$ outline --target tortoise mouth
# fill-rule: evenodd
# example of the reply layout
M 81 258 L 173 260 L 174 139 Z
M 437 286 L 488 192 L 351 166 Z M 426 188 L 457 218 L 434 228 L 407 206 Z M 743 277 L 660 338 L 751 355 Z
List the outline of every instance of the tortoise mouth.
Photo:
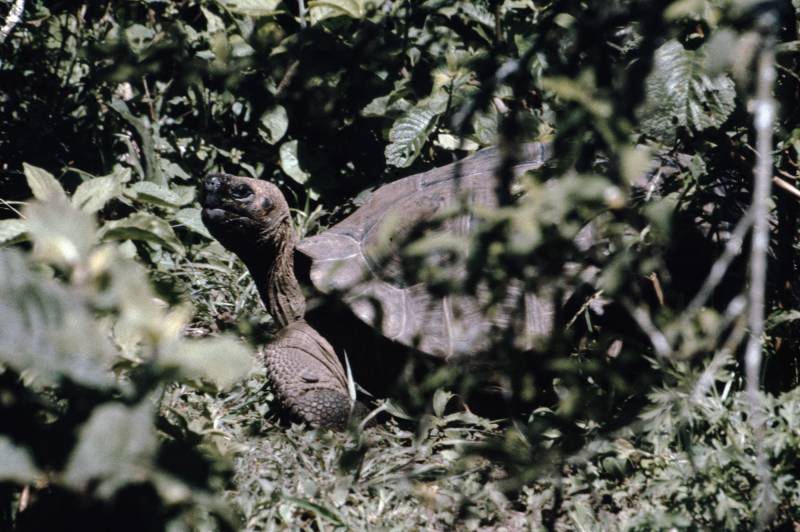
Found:
M 258 222 L 251 217 L 219 207 L 204 207 L 201 212 L 201 218 L 204 224 L 212 234 L 216 238 L 226 247 L 238 247 L 238 244 L 250 240 L 258 235 Z
M 248 216 L 239 214 L 218 206 L 213 207 L 204 207 L 202 210 L 202 214 L 203 220 L 212 223 L 221 223 L 232 222 L 238 220 L 253 220 Z

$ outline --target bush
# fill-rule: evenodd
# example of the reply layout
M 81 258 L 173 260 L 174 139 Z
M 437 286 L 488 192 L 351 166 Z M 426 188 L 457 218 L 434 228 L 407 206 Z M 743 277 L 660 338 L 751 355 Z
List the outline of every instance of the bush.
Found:
M 798 381 L 796 268 L 798 123 L 797 4 L 786 1 L 621 1 L 429 0 L 422 2 L 231 0 L 61 2 L 27 1 L 20 21 L 0 44 L 1 161 L 0 284 L 2 415 L 14 422 L 0 429 L 0 514 L 7 525 L 32 528 L 81 518 L 104 528 L 112 520 L 142 528 L 240 525 L 220 497 L 226 488 L 248 528 L 279 526 L 421 527 L 518 525 L 530 517 L 548 528 L 745 528 L 796 523 L 794 414 Z M 395 416 L 386 425 L 344 435 L 326 435 L 278 426 L 268 386 L 259 368 L 234 386 L 247 371 L 250 349 L 224 335 L 234 333 L 256 346 L 270 339 L 274 327 L 258 305 L 250 278 L 204 229 L 194 191 L 201 176 L 215 170 L 272 180 L 285 190 L 301 233 L 311 233 L 346 216 L 368 188 L 448 162 L 492 144 L 504 154 L 498 210 L 480 213 L 481 228 L 461 242 L 470 271 L 462 283 L 439 271 L 423 271 L 432 290 L 466 292 L 516 283 L 531 291 L 549 290 L 560 305 L 554 334 L 530 352 L 520 352 L 508 338 L 496 338 L 491 354 L 493 373 L 444 367 L 410 390 L 413 423 L 391 401 L 379 407 Z M 448 389 L 465 398 L 499 375 L 507 386 L 515 422 L 495 423 L 455 409 Z M 515 180 L 509 171 L 519 142 L 550 141 L 555 158 L 544 168 Z M 751 184 L 759 152 L 774 166 L 764 176 L 778 184 L 765 213 L 754 209 L 764 195 Z M 411 271 L 437 243 L 423 238 L 405 249 Z M 573 238 L 589 223 L 596 242 L 587 252 Z M 763 233 L 768 221 L 768 251 L 740 252 Z M 778 117 L 761 125 L 750 112 L 767 112 L 774 97 Z M 750 310 L 760 308 L 754 287 L 764 287 L 765 322 Z M 775 52 L 775 84 L 763 80 Z M 757 278 L 761 258 L 767 261 L 766 280 Z

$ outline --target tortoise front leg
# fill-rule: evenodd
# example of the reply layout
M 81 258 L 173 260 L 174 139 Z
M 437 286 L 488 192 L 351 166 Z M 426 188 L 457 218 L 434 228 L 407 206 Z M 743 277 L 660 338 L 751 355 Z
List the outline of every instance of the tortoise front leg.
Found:
M 281 330 L 276 339 L 265 347 L 264 354 L 268 376 L 281 403 L 300 419 L 315 427 L 342 429 L 346 427 L 353 409 L 353 403 L 348 393 L 347 381 L 342 366 L 330 344 L 303 320 L 291 323 Z

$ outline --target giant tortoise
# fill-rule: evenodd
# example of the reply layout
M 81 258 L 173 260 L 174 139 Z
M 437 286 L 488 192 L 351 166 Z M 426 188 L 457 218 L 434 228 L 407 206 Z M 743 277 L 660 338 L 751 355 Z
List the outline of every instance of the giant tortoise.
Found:
M 343 426 L 354 407 L 342 361 L 346 355 L 358 382 L 397 377 L 396 352 L 420 352 L 445 361 L 486 351 L 491 332 L 516 324 L 514 334 L 526 343 L 550 331 L 553 311 L 547 300 L 509 288 L 511 308 L 486 314 L 484 296 L 478 295 L 433 295 L 423 283 L 411 281 L 403 272 L 397 246 L 386 245 L 461 200 L 488 208 L 497 204 L 498 169 L 503 159 L 498 148 L 489 148 L 455 163 L 394 181 L 375 190 L 357 210 L 326 231 L 299 241 L 291 221 L 289 206 L 279 188 L 267 181 L 214 173 L 204 179 L 202 194 L 202 219 L 214 237 L 243 261 L 253 278 L 267 310 L 282 329 L 264 351 L 268 375 L 281 401 L 293 414 L 315 426 Z M 513 169 L 515 174 L 540 167 L 548 156 L 548 145 L 533 143 L 520 146 Z M 474 230 L 476 218 L 465 211 L 430 230 L 463 235 Z M 319 300 L 338 300 L 339 306 L 307 304 L 302 285 Z M 358 326 L 372 328 L 375 341 L 367 341 Z

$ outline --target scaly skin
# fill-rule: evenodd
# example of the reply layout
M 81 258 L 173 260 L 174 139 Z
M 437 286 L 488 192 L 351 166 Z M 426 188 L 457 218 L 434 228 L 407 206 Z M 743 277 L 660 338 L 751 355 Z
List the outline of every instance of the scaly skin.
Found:
M 281 402 L 294 414 L 314 426 L 338 429 L 344 429 L 351 415 L 352 404 L 348 394 L 346 379 L 334 350 L 327 341 L 303 320 L 291 323 L 282 330 L 277 338 L 263 349 L 268 375 Z
M 281 403 L 300 419 L 315 427 L 344 428 L 350 417 L 353 404 L 349 396 L 343 368 L 330 344 L 303 320 L 306 302 L 294 272 L 294 249 L 297 237 L 291 224 L 289 208 L 284 197 L 277 187 L 266 181 L 218 174 L 205 179 L 203 199 L 203 221 L 217 240 L 244 262 L 254 279 L 265 307 L 275 321 L 283 327 L 275 340 L 266 346 L 263 351 L 269 377 Z

